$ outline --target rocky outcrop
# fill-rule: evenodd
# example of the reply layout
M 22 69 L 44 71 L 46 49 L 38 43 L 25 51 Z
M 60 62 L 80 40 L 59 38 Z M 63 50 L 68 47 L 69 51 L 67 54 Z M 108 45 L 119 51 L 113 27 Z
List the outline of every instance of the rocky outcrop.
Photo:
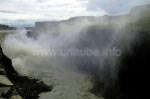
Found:
M 3 97 L 9 99 L 38 99 L 40 93 L 49 91 L 53 88 L 50 86 L 45 85 L 43 82 L 42 82 L 36 79 L 30 78 L 25 76 L 21 76 L 15 71 L 13 67 L 10 59 L 3 54 L 2 50 L 1 49 L 2 63 L 3 67 L 1 67 L 2 72 L 4 72 L 4 75 L 0 75 L 0 91 L 1 95 L 0 97 Z
M 0 23 L 0 30 L 14 30 L 15 28 L 14 27 L 10 27 L 6 25 L 1 25 Z
M 132 28 L 128 34 L 129 36 L 131 32 L 133 34 L 136 36 L 131 38 L 133 38 L 133 41 L 129 44 L 130 48 L 129 49 L 125 48 L 123 52 L 119 59 L 120 63 L 119 65 L 120 67 L 118 75 L 118 82 L 120 86 L 120 90 L 123 94 L 122 93 L 121 99 L 141 99 L 147 96 L 149 97 L 149 91 L 148 93 L 149 87 L 148 89 L 149 84 L 149 80 L 148 79 L 150 74 L 149 70 L 150 62 L 150 30 L 148 31 L 149 28 L 146 27 L 150 27 L 150 15 L 149 16 L 149 21 L 145 21 L 148 20 L 145 18 L 142 20 L 144 23 L 145 24 L 143 28 L 141 29 L 136 29 L 136 31 Z M 141 21 L 140 21 L 135 23 L 133 24 L 136 25 Z M 138 28 L 143 25 L 141 22 Z M 127 42 L 127 38 L 122 41 Z M 126 38 L 125 36 L 124 38 Z M 132 31 L 133 30 L 135 31 Z
M 13 85 L 11 81 L 5 76 L 4 75 L 0 75 L 0 80 L 1 78 L 0 83 L 1 84 L 8 86 L 12 86 Z
M 103 96 L 107 99 L 142 99 L 149 95 L 149 90 L 148 86 L 149 86 L 148 80 L 150 73 L 149 74 L 150 58 L 150 28 L 149 30 L 150 24 L 150 14 L 149 9 L 150 11 L 150 6 L 145 4 L 146 8 L 143 8 L 142 12 L 141 13 L 139 9 L 140 16 L 136 16 L 136 21 L 128 23 L 123 27 L 122 27 L 118 33 L 116 40 L 113 42 L 113 46 L 115 46 L 119 49 L 121 50 L 122 54 L 117 58 L 111 59 L 114 61 L 112 62 L 108 60 L 105 61 L 108 62 L 104 64 L 104 67 L 109 66 L 115 65 L 116 72 L 117 79 L 114 81 L 113 79 L 113 83 L 106 87 L 104 82 L 103 84 L 102 81 L 98 79 L 98 77 L 95 78 L 94 87 L 91 91 L 97 95 L 99 96 L 102 90 L 103 92 Z M 85 45 L 90 44 L 86 40 L 87 44 L 83 44 Z M 109 78 L 109 76 L 105 75 L 107 76 L 103 78 Z M 108 31 L 108 33 L 112 33 L 112 31 Z M 111 80 L 106 82 L 108 83 L 112 81 Z M 89 37 L 91 37 L 94 35 L 92 31 L 92 36 Z M 96 39 L 96 37 L 93 38 Z M 92 44 L 93 45 L 97 43 Z M 130 16 L 133 17 L 135 16 Z
M 21 96 L 17 95 L 13 95 L 10 99 L 23 99 Z
M 7 78 L 6 73 L 2 64 L 2 53 L 0 53 L 0 97 L 3 97 L 1 96 L 6 95 L 11 88 L 12 85 L 13 87 L 13 83 Z M 0 50 L 0 52 L 1 52 L 1 51 Z
M 140 14 L 139 18 L 137 21 L 126 25 L 120 32 L 117 39 L 118 39 L 115 43 L 115 44 L 118 48 L 122 50 L 122 55 L 117 59 L 118 63 L 118 68 L 119 66 L 118 73 L 118 81 L 116 82 L 116 86 L 114 86 L 106 91 L 108 92 L 105 96 L 109 97 L 107 98 L 110 99 L 141 99 L 149 97 L 149 87 L 148 89 L 149 83 L 149 79 L 148 79 L 150 74 L 149 70 L 150 62 L 150 28 L 149 30 L 150 24 L 150 14 L 149 9 L 150 11 L 150 6 L 148 5 L 144 5 L 146 6 L 135 7 L 132 12 L 133 13 L 137 15 L 137 13 Z M 116 94 L 112 93 L 116 91 Z

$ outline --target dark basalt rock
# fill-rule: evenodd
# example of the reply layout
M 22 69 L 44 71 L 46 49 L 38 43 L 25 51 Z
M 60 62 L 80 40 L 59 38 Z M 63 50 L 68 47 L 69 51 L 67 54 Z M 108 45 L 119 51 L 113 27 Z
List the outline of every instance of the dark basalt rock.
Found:
M 149 73 L 150 59 L 150 32 L 141 31 L 137 31 L 136 30 L 135 35 L 132 39 L 134 40 L 127 45 L 130 47 L 129 49 L 125 47 L 123 49 L 122 55 L 118 58 L 119 64 L 118 79 L 116 83 L 115 81 L 115 84 L 107 88 L 105 88 L 104 93 L 105 94 L 103 94 L 106 99 L 143 99 L 143 98 L 148 96 L 149 98 L 149 79 L 150 71 Z M 127 42 L 128 38 L 123 41 Z M 131 33 L 134 34 L 134 32 Z
M 119 73 L 119 79 L 118 81 L 120 85 L 120 89 L 123 94 L 124 94 L 122 98 L 120 99 L 141 99 L 149 92 L 146 90 L 150 90 L 148 88 L 148 80 L 150 73 L 149 74 L 150 58 L 150 34 L 148 33 L 143 32 L 139 32 L 135 41 L 132 43 L 131 48 L 131 52 L 127 51 L 123 54 L 120 60 L 120 65 L 121 67 Z
M 15 91 L 24 99 L 37 99 L 39 98 L 39 94 L 43 92 L 47 92 L 51 90 L 52 88 L 53 87 L 49 86 L 46 85 L 42 82 L 38 80 L 29 78 L 24 76 L 15 76 L 16 78 L 12 81 L 14 82 L 14 86 L 12 88 L 7 94 L 6 96 L 8 97 L 13 95 Z
M 20 76 L 14 69 L 12 65 L 11 60 L 2 53 L 2 59 L 5 71 L 6 71 L 6 74 L 9 79 L 14 85 L 15 86 L 12 86 L 10 91 L 5 95 L 2 96 L 5 98 L 9 98 L 14 95 L 19 95 L 24 99 L 38 99 L 40 93 L 45 92 L 51 91 L 52 90 L 52 86 L 48 86 L 43 83 L 43 82 L 36 79 L 31 78 L 24 76 Z

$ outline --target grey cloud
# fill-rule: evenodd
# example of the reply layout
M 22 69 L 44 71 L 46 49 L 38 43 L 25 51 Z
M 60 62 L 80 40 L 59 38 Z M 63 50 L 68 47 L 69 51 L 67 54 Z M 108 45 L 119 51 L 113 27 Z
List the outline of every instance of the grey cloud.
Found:
M 109 14 L 114 15 L 121 13 L 123 13 L 127 12 L 133 7 L 137 5 L 143 4 L 146 3 L 150 3 L 150 0 L 131 0 L 133 1 L 129 0 L 88 0 L 87 8 L 88 10 L 97 11 L 100 9 L 106 10 Z
M 41 2 L 41 3 L 49 1 L 50 0 L 37 0 L 37 2 Z
M 12 11 L 0 10 L 0 11 L 2 13 L 19 13 L 17 12 Z
M 0 14 L 7 13 L 11 15 L 9 16 L 2 16 L 1 14 L 1 18 L 0 20 L 1 22 L 2 18 L 7 19 L 11 19 L 13 20 L 17 18 L 18 19 L 26 19 L 30 20 L 31 18 L 40 20 L 42 19 L 53 20 L 58 19 L 56 20 L 65 19 L 70 17 L 81 16 L 88 16 L 93 15 L 98 16 L 103 15 L 107 13 L 113 15 L 114 15 L 127 12 L 131 8 L 139 4 L 148 3 L 150 0 L 109 0 L 70 0 L 69 2 L 71 3 L 67 4 L 67 2 L 69 1 L 65 0 L 62 2 L 60 2 L 60 3 L 54 0 L 52 0 L 53 2 L 47 2 L 51 0 L 31 0 L 32 2 L 33 3 L 29 3 L 28 0 L 0 0 Z M 19 23 L 23 23 L 22 21 L 16 22 Z M 71 1 L 73 1 L 72 5 L 71 2 Z M 16 14 L 20 14 L 20 16 L 18 15 Z M 85 1 L 85 3 L 82 2 Z M 33 22 L 35 21 L 30 21 Z

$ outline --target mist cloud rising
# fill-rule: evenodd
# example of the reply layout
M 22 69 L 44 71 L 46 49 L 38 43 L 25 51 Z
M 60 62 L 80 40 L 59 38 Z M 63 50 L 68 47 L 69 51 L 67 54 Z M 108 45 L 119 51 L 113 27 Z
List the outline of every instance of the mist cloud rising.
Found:
M 70 28 L 66 28 L 68 25 L 68 23 L 61 25 L 59 27 L 55 27 L 57 32 L 55 34 L 55 30 L 51 31 L 48 32 L 50 33 L 41 33 L 36 37 L 28 37 L 26 33 L 26 32 L 17 33 L 15 34 L 11 34 L 7 36 L 3 43 L 3 48 L 5 53 L 8 57 L 12 59 L 13 64 L 16 70 L 22 74 L 28 74 L 28 72 L 35 71 L 47 71 L 53 69 L 51 68 L 62 70 L 76 68 L 77 71 L 81 69 L 82 71 L 82 69 L 86 71 L 87 69 L 92 71 L 91 69 L 95 70 L 96 68 L 101 69 L 101 68 L 103 61 L 103 57 L 109 57 L 114 55 L 114 51 L 118 49 L 116 48 L 110 48 L 111 44 L 115 38 L 117 34 L 115 28 L 111 28 L 107 30 L 99 29 L 99 24 L 97 28 L 97 26 L 92 26 L 95 24 L 94 22 L 82 21 L 78 23 L 77 23 Z M 45 55 L 46 51 L 53 50 L 63 51 L 73 49 L 68 56 L 65 52 L 66 55 L 56 55 L 50 56 L 52 55 Z M 38 52 L 36 51 L 41 51 L 41 56 L 40 54 L 36 56 L 33 52 Z M 107 54 L 107 51 L 109 53 L 110 51 L 110 55 L 100 55 L 102 54 Z M 95 55 L 94 54 L 95 52 L 96 54 L 96 50 L 100 52 Z M 63 27 L 63 31 L 57 31 L 62 29 Z M 78 51 L 77 52 L 76 54 L 74 50 Z M 92 53 L 93 55 L 88 55 Z M 81 60 L 85 60 L 85 62 L 83 61 Z M 90 53 L 87 52 L 90 51 Z

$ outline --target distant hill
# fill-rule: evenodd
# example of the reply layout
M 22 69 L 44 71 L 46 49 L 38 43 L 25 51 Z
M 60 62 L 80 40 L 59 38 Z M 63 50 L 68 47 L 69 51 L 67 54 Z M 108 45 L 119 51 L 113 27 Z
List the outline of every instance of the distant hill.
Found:
M 0 30 L 14 30 L 16 28 L 12 27 L 8 27 L 10 26 L 0 24 Z
M 100 25 L 108 25 L 113 24 L 113 26 L 119 26 L 121 23 L 121 25 L 129 23 L 132 21 L 133 22 L 137 20 L 143 16 L 144 15 L 148 14 L 148 11 L 150 14 L 150 4 L 146 4 L 148 5 L 137 6 L 131 9 L 129 13 L 127 14 L 115 16 L 111 16 L 107 15 L 98 17 L 90 16 L 85 16 L 73 17 L 67 20 L 57 21 L 52 21 L 36 22 L 35 25 L 35 31 L 39 33 L 53 33 L 57 32 L 55 33 L 68 32 L 72 32 L 76 30 L 79 30 L 85 27 L 97 24 Z M 146 10 L 146 14 L 145 12 Z

